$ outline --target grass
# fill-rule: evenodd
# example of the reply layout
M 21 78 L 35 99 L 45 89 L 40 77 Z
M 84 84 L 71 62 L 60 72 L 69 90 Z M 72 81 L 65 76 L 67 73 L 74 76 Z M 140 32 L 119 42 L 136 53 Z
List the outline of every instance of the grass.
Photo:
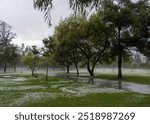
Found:
M 132 93 L 127 93 L 121 94 L 119 93 L 115 94 L 117 93 L 113 94 L 91 94 L 81 97 L 75 97 L 69 98 L 65 97 L 61 97 L 54 99 L 43 100 L 42 102 L 31 101 L 24 106 L 42 106 L 49 107 L 47 106 L 56 107 L 75 107 L 141 107 L 150 106 L 150 95 L 143 95 Z
M 150 84 L 150 76 L 136 75 L 129 75 L 125 74 L 127 75 L 123 75 L 123 77 L 122 81 L 128 82 L 132 82 L 142 84 Z M 111 80 L 117 80 L 117 76 L 113 74 L 100 74 L 94 77 L 96 77 L 97 78 Z
M 38 78 L 34 78 L 29 75 L 22 75 L 20 74 L 14 75 L 6 74 L 8 75 L 5 77 L 4 75 L 0 75 L 0 106 L 13 106 L 18 107 L 16 106 L 27 107 L 83 107 L 110 107 L 114 106 L 118 107 L 135 106 L 139 107 L 144 106 L 150 106 L 150 94 L 142 94 L 138 93 L 126 92 L 121 90 L 117 90 L 105 88 L 102 88 L 95 85 L 79 83 L 71 81 L 72 80 L 66 80 L 59 78 L 55 78 L 51 77 L 50 76 L 48 81 L 45 81 L 45 76 L 40 75 Z M 15 79 L 21 79 L 19 80 L 13 80 Z M 7 76 L 11 76 L 11 77 L 12 78 L 8 77 Z M 112 77 L 110 79 L 114 77 L 112 75 Z
M 123 74 L 123 78 L 122 81 L 126 82 L 130 82 L 142 84 L 149 84 L 150 86 L 150 75 L 146 75 L 132 74 Z M 117 81 L 118 79 L 117 78 L 117 74 L 103 73 L 96 73 L 94 77 L 95 78 L 104 79 L 108 80 L 112 80 Z M 89 78 L 91 76 L 89 76 L 85 73 L 81 73 L 83 74 L 79 76 L 81 77 L 85 77 Z M 71 75 L 77 75 L 75 73 L 71 73 Z

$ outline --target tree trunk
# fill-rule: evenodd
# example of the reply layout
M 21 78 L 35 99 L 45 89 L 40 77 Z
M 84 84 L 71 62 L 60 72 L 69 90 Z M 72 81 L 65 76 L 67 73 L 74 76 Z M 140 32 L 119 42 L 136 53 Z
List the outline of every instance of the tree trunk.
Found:
M 16 71 L 16 65 L 14 65 L 14 74 Z
M 37 75 L 35 73 L 35 69 L 32 69 L 32 76 L 36 78 L 37 78 Z
M 34 76 L 34 70 L 32 70 L 32 76 Z
M 90 62 L 88 62 L 87 65 L 87 69 L 90 75 L 90 76 L 94 76 L 94 66 L 91 70 L 90 67 Z
M 67 73 L 71 72 L 70 71 L 70 67 L 71 66 L 67 65 Z
M 118 27 L 118 39 L 119 37 L 118 42 L 118 50 L 119 48 L 118 57 L 118 79 L 122 79 L 122 55 L 123 49 L 121 43 L 121 37 L 120 39 L 121 33 L 121 27 Z
M 91 78 L 89 78 L 88 83 L 89 84 L 94 84 L 94 82 L 93 77 Z
M 77 76 L 79 76 L 79 72 L 78 65 L 77 63 L 74 63 L 77 73 Z
M 48 65 L 46 68 L 46 81 L 48 81 Z
M 23 66 L 21 66 L 21 75 L 23 72 Z
M 90 73 L 90 76 L 94 76 L 94 70 L 92 69 Z
M 8 72 L 7 71 L 7 64 L 5 62 L 4 67 L 4 73 Z
M 120 45 L 118 56 L 118 79 L 122 79 L 122 49 Z

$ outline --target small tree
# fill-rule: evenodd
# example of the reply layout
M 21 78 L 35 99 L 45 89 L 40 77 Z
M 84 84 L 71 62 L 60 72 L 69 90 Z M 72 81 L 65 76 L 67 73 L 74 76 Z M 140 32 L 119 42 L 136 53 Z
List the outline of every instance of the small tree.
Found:
M 73 63 L 72 56 L 71 58 L 72 54 L 71 56 L 72 53 L 69 51 L 71 51 L 70 47 L 67 43 L 63 42 L 62 42 L 58 45 L 57 46 L 55 55 L 55 59 L 58 64 L 59 62 L 59 65 L 65 66 L 67 69 L 67 73 L 71 72 L 70 71 L 70 67 Z
M 39 55 L 40 53 L 36 46 L 32 46 L 31 51 L 32 49 L 32 53 L 28 53 L 27 55 L 23 56 L 22 60 L 22 64 L 23 63 L 29 67 L 31 69 L 32 75 L 33 76 L 37 78 L 37 76 L 36 72 L 38 68 L 40 65 L 40 56 Z
M 46 82 L 48 79 L 48 68 L 51 63 L 52 65 L 52 59 L 50 58 L 54 57 L 52 55 L 54 51 L 54 38 L 52 36 L 48 36 L 50 37 L 43 39 L 43 41 L 44 47 L 42 48 L 43 56 L 43 63 L 42 61 L 43 65 L 47 66 L 46 67 Z

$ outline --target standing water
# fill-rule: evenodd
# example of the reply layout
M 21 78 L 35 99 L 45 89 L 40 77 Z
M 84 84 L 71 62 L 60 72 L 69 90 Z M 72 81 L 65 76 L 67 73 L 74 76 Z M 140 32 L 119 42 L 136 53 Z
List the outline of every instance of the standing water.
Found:
M 55 74 L 56 77 L 63 78 L 75 81 L 76 82 L 78 82 L 90 84 L 95 84 L 101 87 L 109 88 L 120 89 L 128 91 L 140 93 L 145 94 L 150 94 L 150 85 L 143 84 L 139 84 L 130 82 L 125 82 L 117 81 L 107 80 L 95 78 L 88 78 L 73 76 L 62 74 Z M 54 74 L 53 75 L 54 77 Z

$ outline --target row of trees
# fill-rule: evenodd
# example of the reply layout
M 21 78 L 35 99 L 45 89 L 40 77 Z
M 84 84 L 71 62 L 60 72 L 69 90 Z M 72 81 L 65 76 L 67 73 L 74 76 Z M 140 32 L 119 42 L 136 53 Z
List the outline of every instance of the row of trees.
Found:
M 77 0 L 69 0 L 70 5 L 76 12 L 79 11 L 85 14 L 78 15 L 74 15 L 60 22 L 56 28 L 53 37 L 52 35 L 54 45 L 46 47 L 51 50 L 53 46 L 53 52 L 48 53 L 54 58 L 52 59 L 62 65 L 67 67 L 67 72 L 69 72 L 69 68 L 73 63 L 77 70 L 77 74 L 79 74 L 78 68 L 78 64 L 82 64 L 87 66 L 87 69 L 91 76 L 94 76 L 94 69 L 97 64 L 105 62 L 109 63 L 117 60 L 118 66 L 118 78 L 121 79 L 122 77 L 122 63 L 123 59 L 129 58 L 134 50 L 138 51 L 150 58 L 150 39 L 149 41 L 150 34 L 149 30 L 150 22 L 150 9 L 149 0 L 140 0 L 136 2 L 129 0 L 96 0 L 90 1 L 92 0 L 87 1 Z M 48 19 L 48 15 L 52 6 L 52 0 L 35 0 L 34 3 L 35 7 L 39 8 L 40 10 L 45 12 L 46 19 Z M 95 10 L 94 14 L 89 15 L 91 16 L 86 16 L 86 10 L 93 9 Z M 51 43 L 53 41 L 46 39 Z
M 40 59 L 40 50 L 35 46 L 31 46 L 33 47 L 27 46 L 25 47 L 23 43 L 21 47 L 19 47 L 16 45 L 12 44 L 12 40 L 16 38 L 16 33 L 15 33 L 12 31 L 12 27 L 10 25 L 3 21 L 0 21 L 0 67 L 2 67 L 5 74 L 7 71 L 8 66 L 14 68 L 14 72 L 16 71 L 16 67 L 19 66 L 22 68 L 26 65 L 31 69 L 32 73 L 32 75 L 36 77 L 37 75 L 35 74 L 39 64 Z M 21 71 L 22 73 L 22 70 Z
M 4 68 L 4 72 L 6 72 L 7 65 L 10 64 L 15 66 L 19 61 L 20 65 L 26 64 L 31 70 L 33 76 L 37 77 L 36 71 L 39 66 L 46 67 L 46 80 L 48 75 L 48 68 L 50 65 L 57 66 L 66 66 L 68 74 L 71 66 L 74 65 L 77 71 L 77 75 L 79 75 L 79 66 L 86 66 L 88 73 L 89 71 L 90 76 L 94 76 L 94 70 L 96 65 L 104 63 L 110 64 L 116 62 L 117 62 L 118 66 L 118 78 L 121 79 L 122 77 L 122 64 L 123 60 L 129 59 L 132 55 L 132 51 L 138 51 L 148 57 L 150 57 L 150 39 L 149 41 L 150 34 L 149 30 L 150 22 L 150 11 L 149 0 L 141 0 L 134 2 L 131 0 L 96 0 L 90 1 L 76 0 L 69 0 L 70 7 L 74 9 L 76 13 L 77 12 L 81 12 L 80 14 L 72 15 L 64 20 L 60 21 L 59 25 L 55 28 L 54 35 L 47 38 L 43 39 L 44 47 L 39 49 L 35 46 L 23 48 L 25 47 L 23 46 L 19 48 L 10 42 L 16 37 L 16 34 L 11 31 L 12 27 L 6 23 L 0 20 L 0 63 Z M 45 12 L 45 18 L 49 20 L 50 24 L 49 15 L 50 9 L 53 7 L 52 0 L 35 0 L 34 3 L 35 7 L 39 8 L 40 10 Z M 94 9 L 94 12 L 87 15 L 87 9 Z

